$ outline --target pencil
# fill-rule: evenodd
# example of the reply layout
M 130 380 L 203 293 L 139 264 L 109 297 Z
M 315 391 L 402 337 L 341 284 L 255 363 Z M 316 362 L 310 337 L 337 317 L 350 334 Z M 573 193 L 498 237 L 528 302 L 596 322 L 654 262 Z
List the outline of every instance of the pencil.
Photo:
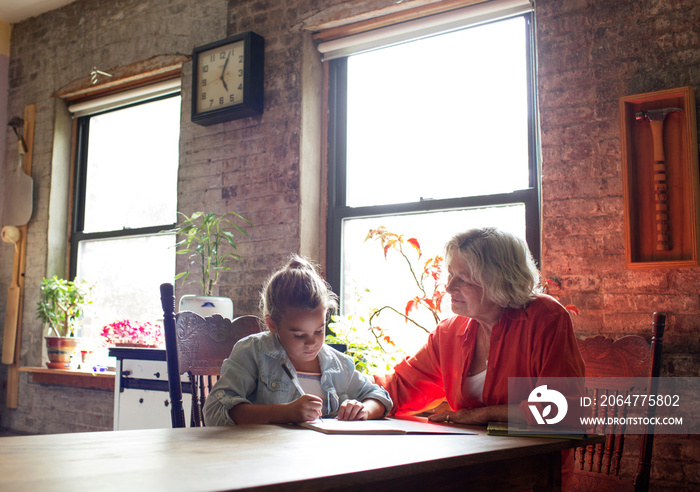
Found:
M 306 394 L 297 379 L 292 373 L 288 367 L 285 363 L 281 363 L 282 367 L 285 372 L 291 380 L 301 395 L 305 395 Z

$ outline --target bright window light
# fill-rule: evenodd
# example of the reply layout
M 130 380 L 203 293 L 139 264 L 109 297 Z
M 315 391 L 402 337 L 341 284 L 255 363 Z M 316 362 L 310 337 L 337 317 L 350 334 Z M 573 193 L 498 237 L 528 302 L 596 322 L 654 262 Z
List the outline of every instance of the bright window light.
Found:
M 347 205 L 353 207 L 502 193 L 528 188 L 528 135 L 526 29 L 523 17 L 515 18 L 432 37 L 353 56 L 348 58 Z

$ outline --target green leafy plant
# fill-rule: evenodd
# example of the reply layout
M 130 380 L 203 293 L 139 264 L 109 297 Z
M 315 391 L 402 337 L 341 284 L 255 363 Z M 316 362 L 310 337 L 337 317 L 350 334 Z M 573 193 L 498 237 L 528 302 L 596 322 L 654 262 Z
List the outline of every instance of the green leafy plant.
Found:
M 382 335 L 386 338 L 381 342 L 376 339 L 380 336 L 371 329 L 365 316 L 359 314 L 333 315 L 329 324 L 330 333 L 326 336 L 325 343 L 345 345 L 346 353 L 354 359 L 356 370 L 368 374 L 373 374 L 389 370 L 406 354 L 396 346 L 388 335 Z
M 59 278 L 55 275 L 50 279 L 43 278 L 40 290 L 40 299 L 37 305 L 37 317 L 49 326 L 50 330 L 60 337 L 75 337 L 75 329 L 78 323 L 78 319 L 82 316 L 85 305 L 93 303 L 91 297 L 94 286 L 83 280 L 71 281 Z
M 188 255 L 189 259 L 188 265 L 186 270 L 177 274 L 174 280 L 181 279 L 186 282 L 189 276 L 191 266 L 197 264 L 201 270 L 201 279 L 190 283 L 199 283 L 202 288 L 202 294 L 206 296 L 212 296 L 213 287 L 218 283 L 220 272 L 231 269 L 225 265 L 230 260 L 240 261 L 242 258 L 237 252 L 236 236 L 233 231 L 237 231 L 241 235 L 247 237 L 248 235 L 244 228 L 234 222 L 228 217 L 239 220 L 250 226 L 254 226 L 251 222 L 235 212 L 231 211 L 220 215 L 213 213 L 195 212 L 190 216 L 180 213 L 182 221 L 172 232 L 184 237 L 176 243 L 176 254 Z M 234 250 L 229 252 L 224 252 L 221 247 L 226 243 Z

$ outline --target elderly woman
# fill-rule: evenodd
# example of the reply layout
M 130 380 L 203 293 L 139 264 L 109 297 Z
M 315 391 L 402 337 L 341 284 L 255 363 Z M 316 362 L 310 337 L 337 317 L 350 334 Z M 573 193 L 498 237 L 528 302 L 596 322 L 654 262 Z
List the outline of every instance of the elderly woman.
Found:
M 456 316 L 442 321 L 430 335 L 426 344 L 414 355 L 399 363 L 389 375 L 375 377 L 376 381 L 387 389 L 394 403 L 391 415 L 411 414 L 427 409 L 445 398 L 451 411 L 436 413 L 429 418 L 434 421 L 445 421 L 466 424 L 485 424 L 491 421 L 508 421 L 508 377 L 531 378 L 533 390 L 539 378 L 550 377 L 583 378 L 584 364 L 579 352 L 568 311 L 551 297 L 539 292 L 539 273 L 524 241 L 509 233 L 493 228 L 479 228 L 456 235 L 445 245 L 448 270 L 447 292 L 451 295 L 451 307 Z M 562 456 L 564 484 L 568 481 L 574 466 L 570 452 Z

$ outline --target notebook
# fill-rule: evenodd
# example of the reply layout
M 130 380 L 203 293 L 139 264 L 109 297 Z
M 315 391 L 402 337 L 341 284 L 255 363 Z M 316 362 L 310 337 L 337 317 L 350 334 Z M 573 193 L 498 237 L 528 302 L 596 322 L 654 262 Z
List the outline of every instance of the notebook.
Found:
M 404 418 L 396 418 L 376 420 L 343 421 L 332 418 L 322 419 L 298 424 L 299 426 L 327 434 L 394 435 L 421 434 L 451 434 L 474 435 L 474 433 L 465 428 L 455 424 L 432 423 L 426 419 L 417 417 L 406 417 Z
M 487 426 L 487 435 L 496 436 L 531 437 L 561 438 L 566 439 L 584 439 L 589 436 L 577 429 L 549 430 L 541 427 L 537 428 L 517 425 L 510 425 L 506 422 L 489 422 Z

